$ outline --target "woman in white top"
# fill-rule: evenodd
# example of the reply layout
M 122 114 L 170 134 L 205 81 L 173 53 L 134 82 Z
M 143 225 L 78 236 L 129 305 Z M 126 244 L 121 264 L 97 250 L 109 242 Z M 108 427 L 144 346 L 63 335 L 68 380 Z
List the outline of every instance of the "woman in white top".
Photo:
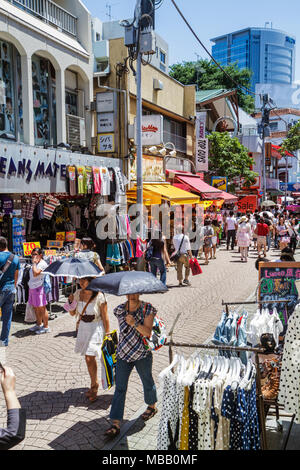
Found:
M 251 226 L 248 222 L 248 220 L 246 216 L 244 216 L 240 219 L 237 232 L 237 242 L 238 246 L 240 249 L 241 258 L 242 262 L 247 262 L 248 251 L 249 245 L 250 247 L 251 235 Z
M 47 263 L 43 259 L 43 251 L 39 248 L 37 248 L 32 251 L 32 268 L 30 269 L 28 286 L 29 288 L 29 293 L 28 304 L 33 307 L 36 315 L 36 325 L 29 330 L 37 334 L 41 334 L 50 332 L 50 328 L 48 326 L 48 312 L 46 307 L 47 301 L 45 292 L 44 287 L 44 278 L 43 271 L 48 267 Z
M 92 279 L 90 278 L 83 278 L 79 280 L 80 288 L 74 294 L 69 297 L 70 302 L 75 301 L 76 305 L 75 310 L 69 312 L 72 316 L 76 316 L 79 321 L 79 325 L 75 348 L 75 352 L 85 356 L 86 363 L 91 380 L 91 386 L 86 395 L 90 402 L 97 401 L 97 394 L 99 386 L 98 379 L 97 357 L 100 357 L 102 343 L 105 335 L 109 334 L 110 328 L 107 307 L 107 303 L 104 294 L 85 290 Z

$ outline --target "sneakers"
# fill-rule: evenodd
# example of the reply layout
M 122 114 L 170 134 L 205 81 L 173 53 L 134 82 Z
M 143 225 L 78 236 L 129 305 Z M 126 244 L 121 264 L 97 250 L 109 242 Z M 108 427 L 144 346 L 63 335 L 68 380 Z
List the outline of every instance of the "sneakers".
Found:
M 184 284 L 188 286 L 191 286 L 191 284 L 189 280 L 184 280 L 183 283 Z
M 40 335 L 40 334 L 49 333 L 51 331 L 49 327 L 48 328 L 42 327 L 39 328 L 39 329 L 35 331 L 35 334 Z
M 42 328 L 42 326 L 34 325 L 33 327 L 29 328 L 30 333 L 31 332 L 35 332 L 40 329 Z

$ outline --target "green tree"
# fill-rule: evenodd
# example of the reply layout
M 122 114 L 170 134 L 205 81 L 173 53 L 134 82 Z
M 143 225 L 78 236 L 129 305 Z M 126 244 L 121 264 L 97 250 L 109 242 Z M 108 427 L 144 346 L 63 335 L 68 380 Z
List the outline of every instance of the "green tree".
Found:
M 205 59 L 200 60 L 195 62 L 186 62 L 174 64 L 170 68 L 170 76 L 185 85 L 197 84 L 200 90 L 220 89 L 221 88 L 230 90 L 231 89 L 237 88 L 239 106 L 246 112 L 250 114 L 255 111 L 255 104 L 254 97 L 248 93 L 244 88 L 238 88 L 235 83 L 243 87 L 250 89 L 252 73 L 249 69 L 240 70 L 235 63 L 222 68 L 227 72 L 228 76 L 213 62 Z M 234 82 L 229 78 L 230 76 L 234 81 Z
M 232 182 L 232 178 L 245 178 L 245 186 L 250 186 L 258 175 L 250 169 L 250 168 L 254 161 L 248 154 L 248 149 L 241 144 L 238 138 L 232 138 L 228 132 L 222 133 L 218 132 L 214 132 L 208 136 L 210 148 L 209 165 L 209 170 L 212 175 L 219 176 L 227 176 L 229 181 L 229 191 L 235 191 L 235 186 Z
M 293 153 L 294 152 L 298 150 L 300 150 L 300 121 L 298 121 L 289 131 L 287 137 L 283 142 L 282 146 L 281 147 L 281 152 L 284 157 L 286 151 Z

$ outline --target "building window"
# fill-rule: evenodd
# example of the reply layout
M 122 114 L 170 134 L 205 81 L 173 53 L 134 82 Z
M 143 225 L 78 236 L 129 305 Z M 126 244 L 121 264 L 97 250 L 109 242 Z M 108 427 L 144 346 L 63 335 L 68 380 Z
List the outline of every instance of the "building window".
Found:
M 166 64 L 166 55 L 161 49 L 160 51 L 160 61 L 161 63 Z
M 0 137 L 16 138 L 15 119 L 15 89 L 14 78 L 13 63 L 12 46 L 8 43 L 0 41 L 0 113 Z
M 96 33 L 96 41 L 100 41 L 101 40 L 101 36 L 100 33 Z
M 41 57 L 34 55 L 32 58 L 32 69 L 33 91 L 34 124 L 35 145 L 56 144 L 56 92 L 55 71 L 50 61 Z

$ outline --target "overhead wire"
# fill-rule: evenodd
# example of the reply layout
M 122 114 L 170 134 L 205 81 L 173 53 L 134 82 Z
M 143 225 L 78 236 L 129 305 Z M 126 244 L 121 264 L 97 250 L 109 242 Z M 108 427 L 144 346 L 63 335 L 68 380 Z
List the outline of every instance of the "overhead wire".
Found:
M 192 33 L 196 39 L 212 60 L 224 74 L 224 75 L 232 81 L 236 86 L 238 88 L 242 89 L 246 91 L 254 96 L 259 96 L 257 93 L 253 92 L 248 88 L 247 87 L 240 84 L 228 74 L 224 68 L 220 65 L 210 53 L 199 37 L 193 29 L 192 27 L 179 8 L 175 1 L 176 0 L 171 0 L 171 1 L 179 14 Z

